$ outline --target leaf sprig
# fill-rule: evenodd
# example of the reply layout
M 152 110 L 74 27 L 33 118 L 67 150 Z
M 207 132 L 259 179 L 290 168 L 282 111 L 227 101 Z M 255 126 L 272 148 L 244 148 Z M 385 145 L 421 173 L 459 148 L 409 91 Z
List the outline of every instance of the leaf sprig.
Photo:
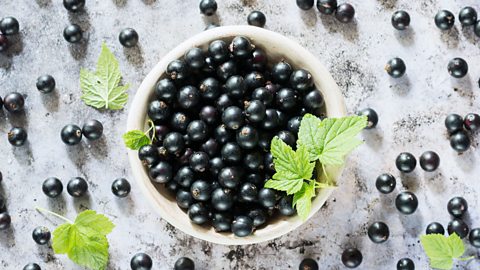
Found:
M 152 143 L 156 135 L 155 132 L 155 127 L 153 121 L 149 120 L 148 122 L 149 124 L 149 128 L 146 132 L 139 130 L 132 130 L 127 132 L 122 136 L 126 147 L 133 150 L 137 150 L 141 148 L 143 146 Z
M 423 247 L 426 253 L 430 260 L 430 267 L 438 269 L 446 269 L 444 270 L 452 269 L 453 265 L 454 259 L 464 261 L 473 259 L 475 257 L 461 257 L 465 251 L 465 247 L 463 241 L 455 232 L 447 237 L 442 234 L 433 234 L 425 235 L 421 236 L 420 240 Z

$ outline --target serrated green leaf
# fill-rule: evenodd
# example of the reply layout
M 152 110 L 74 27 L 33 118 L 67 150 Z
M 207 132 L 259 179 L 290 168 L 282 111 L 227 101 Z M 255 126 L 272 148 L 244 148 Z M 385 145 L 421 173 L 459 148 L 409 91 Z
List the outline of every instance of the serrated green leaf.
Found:
M 303 183 L 303 185 L 300 191 L 294 194 L 293 201 L 292 200 L 293 207 L 295 207 L 299 216 L 304 220 L 306 220 L 311 210 L 311 202 L 313 197 L 314 199 L 315 195 L 315 186 L 314 182 L 310 182 L 312 183 Z
M 101 214 L 97 214 L 95 210 L 85 210 L 78 215 L 75 220 L 75 223 L 79 229 L 88 228 L 88 230 L 92 230 L 96 233 L 106 235 L 110 233 L 115 226 L 107 217 Z
M 91 72 L 82 68 L 80 72 L 80 86 L 82 90 L 82 94 L 81 99 L 88 105 L 99 109 L 106 108 L 104 109 L 117 110 L 122 109 L 127 102 L 128 98 L 126 91 L 129 87 L 128 83 L 122 86 L 119 86 L 122 76 L 119 69 L 119 64 L 113 53 L 108 48 L 104 42 L 98 59 L 96 72 Z
M 317 117 L 310 114 L 306 114 L 302 118 L 298 134 L 297 149 L 301 145 L 305 146 L 308 151 L 310 161 L 314 161 L 320 158 L 319 156 L 323 149 L 323 145 L 322 145 L 320 140 L 318 139 L 322 137 L 320 126 L 321 120 Z
M 297 151 L 293 151 L 292 148 L 285 143 L 277 137 L 273 137 L 271 144 L 271 152 L 274 158 L 274 163 L 275 169 L 277 173 L 273 177 L 274 179 L 279 180 L 287 180 L 310 179 L 312 175 L 314 167 L 314 163 L 309 161 L 308 156 L 307 149 L 303 146 L 298 148 Z
M 57 227 L 53 232 L 53 237 L 52 246 L 56 254 L 63 254 L 67 253 L 70 249 L 70 229 L 73 227 L 68 222 Z
M 453 259 L 458 258 L 464 254 L 465 250 L 464 243 L 456 233 L 454 233 L 447 237 L 441 234 L 433 234 L 425 235 L 421 236 L 420 240 L 425 252 L 429 258 L 431 267 L 439 269 L 451 269 L 453 265 Z
M 297 179 L 293 180 L 269 180 L 265 183 L 264 187 L 282 191 L 284 191 L 289 195 L 293 194 L 297 192 L 301 189 L 304 182 L 303 179 Z
M 143 131 L 137 130 L 131 130 L 133 131 L 129 131 L 122 136 L 124 141 L 125 146 L 133 150 L 137 150 L 141 148 L 143 146 L 151 143 L 151 142 L 149 138 Z
M 455 233 L 449 235 L 448 240 L 451 252 L 451 256 L 454 258 L 458 258 L 462 256 L 463 255 L 465 251 L 465 247 L 463 242 L 461 238 Z
M 449 258 L 451 259 L 431 259 L 430 262 L 430 266 L 433 268 L 437 269 L 448 270 L 452 269 L 453 265 L 453 259 Z

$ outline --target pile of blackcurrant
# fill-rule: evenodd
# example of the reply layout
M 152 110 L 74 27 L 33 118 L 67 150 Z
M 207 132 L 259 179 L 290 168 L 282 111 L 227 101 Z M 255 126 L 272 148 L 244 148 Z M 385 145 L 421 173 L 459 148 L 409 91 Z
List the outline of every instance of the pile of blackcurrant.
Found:
M 7 36 L 19 34 L 19 23 L 17 19 L 13 17 L 5 17 L 0 20 L 0 52 L 4 51 L 8 48 L 9 44 L 9 39 Z
M 353 6 L 349 3 L 345 3 L 338 5 L 337 0 L 317 0 L 316 6 L 318 10 L 321 14 L 330 15 L 334 14 L 335 18 L 340 22 L 344 23 L 348 23 L 352 21 L 355 15 L 355 10 Z M 296 3 L 299 8 L 303 10 L 310 10 L 314 5 L 314 0 L 296 0 Z
M 103 133 L 103 127 L 102 123 L 97 120 L 89 120 L 84 124 L 82 128 L 74 124 L 70 124 L 63 127 L 60 134 L 61 140 L 67 145 L 73 146 L 79 144 L 83 136 L 92 142 L 101 138 Z
M 478 20 L 477 12 L 472 6 L 468 6 L 461 9 L 459 13 L 459 20 L 463 28 L 464 27 L 468 27 L 473 26 L 474 33 L 480 38 L 480 20 Z M 441 10 L 436 14 L 435 19 L 435 24 L 439 29 L 443 30 L 447 30 L 451 29 L 454 25 L 455 21 L 455 15 L 451 12 L 447 10 Z
M 154 143 L 140 147 L 138 154 L 140 159 L 147 168 L 152 182 L 162 184 L 175 195 L 179 207 L 186 210 L 192 222 L 196 224 L 211 224 L 217 232 L 231 232 L 240 237 L 249 235 L 257 228 L 267 223 L 268 219 L 277 212 L 289 216 L 295 214 L 292 204 L 292 197 L 263 187 L 265 182 L 275 173 L 272 155 L 269 151 L 272 138 L 276 136 L 294 148 L 301 118 L 306 112 L 320 116 L 324 104 L 322 95 L 315 87 L 311 73 L 303 69 L 294 69 L 285 59 L 269 64 L 266 52 L 252 44 L 247 37 L 239 36 L 229 41 L 217 40 L 211 42 L 206 52 L 198 47 L 186 51 L 184 58 L 172 61 L 168 66 L 165 74 L 158 82 L 154 90 L 156 96 L 148 105 L 147 115 L 155 124 Z
M 453 149 L 459 153 L 463 153 L 469 149 L 471 144 L 471 139 L 467 131 L 474 132 L 478 131 L 480 128 L 480 115 L 474 113 L 470 113 L 463 117 L 457 114 L 450 114 L 446 117 L 445 121 L 445 125 L 450 136 L 450 144 Z

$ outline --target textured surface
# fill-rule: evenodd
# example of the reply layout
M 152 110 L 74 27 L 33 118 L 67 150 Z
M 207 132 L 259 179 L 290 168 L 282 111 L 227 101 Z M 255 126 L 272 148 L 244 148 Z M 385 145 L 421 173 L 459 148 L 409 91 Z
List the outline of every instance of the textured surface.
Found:
M 413 259 L 418 269 L 427 269 L 427 261 L 417 239 L 430 221 L 438 221 L 446 226 L 449 220 L 445 202 L 454 195 L 463 195 L 469 202 L 471 210 L 466 218 L 471 227 L 480 226 L 478 178 L 480 174 L 478 143 L 480 139 L 475 139 L 472 149 L 463 155 L 457 155 L 450 149 L 443 123 L 444 116 L 450 112 L 465 113 L 478 110 L 479 44 L 471 29 L 463 29 L 457 24 L 453 30 L 441 33 L 434 25 L 433 16 L 440 9 L 448 9 L 456 14 L 463 5 L 479 5 L 473 0 L 456 1 L 352 0 L 357 10 L 356 22 L 342 26 L 331 17 L 320 16 L 314 9 L 306 12 L 299 10 L 292 1 L 221 0 L 216 18 L 202 18 L 194 1 L 118 0 L 87 0 L 87 11 L 79 14 L 68 14 L 59 1 L 43 0 L 0 1 L 0 17 L 13 15 L 21 22 L 21 34 L 7 53 L 0 54 L 0 96 L 10 91 L 19 91 L 26 96 L 27 111 L 19 117 L 0 112 L 0 169 L 5 177 L 0 190 L 6 197 L 13 224 L 11 230 L 0 233 L 0 269 L 19 269 L 28 262 L 37 262 L 45 269 L 79 269 L 64 256 L 55 256 L 50 248 L 36 245 L 31 238 L 31 231 L 40 224 L 53 229 L 59 220 L 41 215 L 34 210 L 35 206 L 43 206 L 73 218 L 78 211 L 91 208 L 108 215 L 118 225 L 110 237 L 110 269 L 127 269 L 132 255 L 142 250 L 153 257 L 156 269 L 171 269 L 175 260 L 183 255 L 193 258 L 200 269 L 296 269 L 302 258 L 313 257 L 319 261 L 322 269 L 343 269 L 340 260 L 341 250 L 354 245 L 363 251 L 364 261 L 359 269 L 394 269 L 398 259 L 406 256 Z M 295 39 L 316 55 L 329 68 L 343 91 L 350 112 L 369 106 L 375 108 L 381 117 L 378 128 L 362 133 L 366 143 L 350 157 L 346 170 L 339 182 L 340 187 L 322 210 L 309 222 L 294 232 L 269 243 L 242 247 L 228 247 L 212 245 L 189 237 L 173 228 L 156 216 L 131 177 L 126 154 L 121 139 L 128 110 L 116 112 L 99 112 L 81 103 L 78 79 L 80 67 L 94 68 L 102 40 L 106 42 L 119 59 L 126 81 L 131 83 L 130 95 L 134 95 L 136 89 L 149 69 L 169 50 L 190 36 L 203 30 L 207 22 L 213 19 L 224 25 L 245 24 L 247 14 L 255 8 L 264 11 L 267 17 L 267 28 Z M 59 131 L 67 123 L 81 124 L 92 117 L 104 122 L 106 136 L 99 142 L 68 148 L 60 142 Z M 58 176 L 65 185 L 70 177 L 85 176 L 91 185 L 88 199 L 74 200 L 65 193 L 61 199 L 49 200 L 41 192 L 41 184 L 48 176 Z M 425 173 L 419 169 L 407 176 L 401 176 L 394 166 L 395 156 L 402 151 L 409 151 L 418 156 L 425 150 L 435 150 L 441 155 L 441 167 L 436 173 Z M 393 201 L 397 192 L 406 189 L 414 191 L 419 199 L 419 209 L 412 216 L 402 216 L 394 208 Z M 385 221 L 390 227 L 391 237 L 385 244 L 375 245 L 366 237 L 366 229 L 373 221 Z M 382 172 L 393 172 L 400 184 L 391 195 L 379 195 L 374 186 L 375 177 Z M 68 45 L 62 38 L 63 27 L 70 21 L 79 23 L 86 32 L 86 41 L 79 45 Z M 14 150 L 6 141 L 6 131 L 14 125 L 27 127 L 29 135 L 29 145 Z M 382 69 L 386 61 L 393 56 L 403 57 L 407 65 L 407 76 L 397 80 L 390 79 Z M 446 70 L 448 60 L 459 55 L 470 63 L 469 75 L 462 80 L 452 80 Z M 390 15 L 397 9 L 406 9 L 412 17 L 412 29 L 403 33 L 396 32 L 390 24 Z M 122 27 L 134 27 L 140 35 L 140 48 L 123 49 L 116 39 Z M 125 199 L 115 199 L 110 190 L 111 182 L 118 177 L 128 177 L 133 185 L 132 195 Z M 57 80 L 57 90 L 50 95 L 40 95 L 35 88 L 36 77 L 44 73 L 52 74 Z M 480 262 L 460 263 L 457 269 L 479 269 Z M 468 254 L 475 254 L 475 250 L 469 249 Z

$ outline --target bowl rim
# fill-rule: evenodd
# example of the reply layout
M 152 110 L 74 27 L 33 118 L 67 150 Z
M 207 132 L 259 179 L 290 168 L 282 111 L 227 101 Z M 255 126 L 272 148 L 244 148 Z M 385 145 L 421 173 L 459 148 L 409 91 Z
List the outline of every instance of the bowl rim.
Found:
M 204 31 L 186 40 L 164 55 L 143 80 L 137 91 L 129 108 L 127 123 L 127 131 L 137 129 L 144 130 L 146 119 L 146 105 L 152 94 L 155 84 L 164 72 L 169 62 L 182 57 L 188 49 L 206 44 L 216 39 L 224 39 L 236 36 L 245 36 L 253 40 L 257 37 L 273 40 L 289 51 L 294 50 L 297 55 L 302 55 L 303 62 L 308 62 L 307 66 L 315 67 L 315 69 L 304 67 L 312 73 L 317 87 L 322 93 L 324 97 L 328 117 L 341 117 L 346 115 L 346 108 L 343 96 L 332 76 L 316 57 L 296 42 L 278 33 L 258 27 L 243 25 L 238 26 L 223 26 Z M 142 192 L 160 216 L 176 228 L 189 235 L 213 243 L 227 245 L 243 245 L 264 242 L 280 237 L 292 231 L 310 219 L 323 205 L 334 189 L 321 189 L 313 201 L 311 211 L 307 219 L 303 220 L 297 215 L 278 221 L 288 224 L 280 224 L 276 230 L 260 237 L 255 233 L 248 237 L 240 238 L 230 235 L 218 234 L 219 237 L 213 237 L 207 233 L 203 227 L 196 225 L 182 223 L 173 218 L 171 214 L 161 207 L 159 200 L 169 200 L 160 194 L 150 180 L 135 150 L 128 149 L 128 156 L 133 175 Z M 343 168 L 327 168 L 329 175 L 336 179 L 341 173 Z M 179 209 L 178 214 L 187 215 Z M 320 81 L 321 87 L 317 86 Z

